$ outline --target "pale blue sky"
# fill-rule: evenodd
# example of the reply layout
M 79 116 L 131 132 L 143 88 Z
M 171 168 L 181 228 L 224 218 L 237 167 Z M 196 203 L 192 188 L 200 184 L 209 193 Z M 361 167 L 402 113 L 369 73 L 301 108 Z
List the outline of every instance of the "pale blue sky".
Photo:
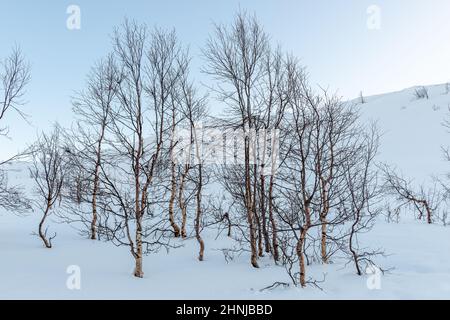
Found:
M 74 91 L 83 88 L 85 76 L 94 62 L 110 51 L 110 35 L 114 27 L 122 22 L 125 16 L 144 22 L 150 26 L 175 27 L 182 42 L 189 45 L 194 56 L 192 72 L 197 79 L 204 81 L 204 76 L 198 73 L 203 60 L 197 55 L 208 36 L 212 22 L 229 22 L 240 8 L 257 15 L 274 41 L 299 57 L 308 69 L 312 82 L 331 89 L 348 98 L 356 97 L 361 90 L 367 95 L 398 90 L 414 85 L 450 82 L 450 1 L 446 0 L 334 0 L 189 0 L 130 0 L 75 0 L 71 1 L 57 0 L 28 1 L 22 0 L 0 0 L 0 57 L 4 57 L 15 44 L 19 44 L 32 64 L 32 81 L 28 89 L 27 98 L 29 102 L 24 109 L 30 116 L 31 125 L 24 123 L 11 114 L 7 119 L 13 141 L 0 140 L 1 159 L 33 140 L 37 130 L 46 129 L 55 119 L 67 126 L 71 120 L 70 97 Z M 71 3 L 81 7 L 81 30 L 70 31 L 66 27 L 66 9 Z M 381 10 L 381 30 L 371 30 L 367 28 L 367 8 L 371 5 L 377 5 Z

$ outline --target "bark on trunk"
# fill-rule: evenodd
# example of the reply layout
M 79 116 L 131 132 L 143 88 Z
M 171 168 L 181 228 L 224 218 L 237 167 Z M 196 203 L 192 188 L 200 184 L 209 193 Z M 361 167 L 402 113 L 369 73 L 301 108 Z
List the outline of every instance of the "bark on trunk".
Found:
M 321 185 L 322 183 L 322 210 L 320 214 L 321 228 L 321 254 L 322 262 L 325 264 L 329 263 L 328 262 L 327 247 L 327 217 L 329 210 L 329 203 L 328 184 L 327 182 L 322 180 Z
M 258 253 L 257 249 L 256 236 L 254 222 L 254 215 L 252 198 L 251 185 L 250 169 L 249 142 L 247 136 L 245 143 L 245 195 L 247 215 L 247 220 L 249 227 L 250 238 L 251 256 L 251 263 L 254 268 L 259 268 L 258 261 L 257 263 L 258 257 Z
M 175 167 L 175 163 L 172 162 L 171 167 L 171 193 L 169 201 L 169 218 L 170 224 L 173 230 L 174 234 L 176 238 L 180 237 L 180 229 L 178 225 L 176 224 L 174 216 L 174 206 L 176 191 L 176 186 Z
M 174 216 L 174 205 L 176 194 L 176 167 L 174 159 L 174 148 L 175 146 L 174 139 L 176 127 L 175 114 L 175 109 L 172 109 L 172 134 L 170 142 L 170 149 L 171 171 L 171 192 L 169 202 L 169 221 L 174 233 L 174 237 L 180 237 L 180 227 L 176 224 Z
M 349 240 L 349 249 L 352 255 L 356 270 L 357 273 L 360 277 L 362 274 L 359 264 L 359 258 L 357 252 L 353 247 L 353 238 L 356 232 L 356 228 L 360 221 L 360 216 L 361 214 L 360 209 L 356 209 L 355 215 L 355 219 L 352 225 Z
M 261 220 L 259 215 L 257 214 L 256 209 L 257 208 L 253 207 L 253 212 L 255 212 L 255 221 L 257 228 L 258 235 L 257 239 L 258 249 L 258 255 L 259 257 L 263 257 L 264 256 L 263 251 L 262 235 Z
M 260 179 L 260 207 L 262 222 L 262 231 L 264 239 L 264 244 L 266 254 L 271 252 L 271 248 L 267 226 L 266 208 L 265 193 L 265 184 L 266 184 L 265 180 L 264 171 L 262 171 Z
M 96 230 L 97 218 L 96 198 L 94 195 L 92 205 L 93 206 L 91 226 L 91 240 L 96 240 L 97 238 Z
M 272 175 L 270 179 L 269 186 L 269 219 L 271 224 L 272 230 L 272 241 L 273 257 L 275 262 L 279 262 L 279 255 L 277 233 L 277 229 L 276 222 L 273 215 L 273 194 L 274 176 Z
M 311 226 L 311 218 L 310 199 L 304 200 L 305 214 L 305 223 L 301 230 L 299 239 L 297 245 L 297 254 L 299 259 L 300 271 L 300 283 L 303 288 L 306 287 L 306 262 L 305 255 L 304 251 L 306 238 L 308 231 Z M 302 198 L 306 199 L 305 190 Z M 306 181 L 303 178 L 302 182 Z M 305 175 L 302 176 L 305 177 Z
M 189 169 L 189 165 L 185 165 L 185 168 L 183 173 L 181 177 L 179 191 L 178 197 L 179 201 L 178 200 L 180 211 L 181 209 L 182 218 L 181 235 L 184 240 L 187 236 L 186 228 L 187 218 L 187 206 L 184 197 L 184 189 L 186 177 L 188 173 Z
M 353 223 L 349 241 L 349 248 L 352 255 L 356 270 L 357 273 L 360 277 L 362 274 L 361 269 L 360 269 L 358 256 L 356 251 L 353 247 L 353 239 L 355 232 L 355 228 L 359 220 L 357 220 Z
M 326 244 L 327 238 L 327 230 L 326 219 L 327 218 L 323 217 L 321 219 L 321 253 L 322 261 L 325 265 L 326 264 L 328 263 L 327 248 L 327 242 Z
M 427 201 L 424 201 L 424 206 L 426 210 L 427 214 L 427 220 L 428 224 L 432 224 L 432 212 L 430 207 L 429 206 Z
M 254 179 L 253 180 L 253 187 L 252 208 L 253 213 L 254 211 L 255 220 L 257 228 L 258 236 L 257 238 L 258 242 L 258 254 L 259 258 L 264 256 L 263 251 L 263 242 L 262 229 L 261 218 L 258 212 L 257 207 L 257 192 L 258 188 L 257 187 L 258 183 L 257 174 L 257 165 L 256 162 L 253 166 Z M 256 159 L 256 155 L 254 155 L 254 159 Z
M 99 165 L 100 167 L 99 161 L 96 165 L 95 172 L 94 181 L 94 185 L 92 197 L 92 211 L 91 232 L 91 239 L 95 241 L 97 237 L 96 233 L 97 215 L 97 198 L 99 179 Z
M 142 241 L 142 226 L 140 221 L 141 217 L 140 216 L 137 220 L 136 231 L 136 244 L 135 263 L 135 267 L 134 276 L 139 278 L 143 278 L 144 274 L 143 269 L 143 263 L 142 258 L 143 254 Z
M 223 218 L 227 221 L 228 226 L 228 230 L 227 235 L 229 237 L 231 237 L 231 227 L 232 227 L 230 218 L 228 213 L 225 213 Z
M 202 166 L 203 165 L 199 164 L 199 178 L 197 190 L 196 194 L 197 206 L 195 224 L 195 228 L 196 238 L 198 242 L 200 247 L 199 251 L 199 255 L 198 257 L 199 261 L 203 261 L 204 257 L 204 253 L 205 245 L 200 233 L 200 228 L 202 213 L 201 200 L 202 202 L 202 186 L 203 182 L 202 171 Z
M 307 228 L 303 228 L 301 232 L 299 240 L 298 240 L 296 249 L 299 260 L 300 274 L 299 278 L 301 287 L 306 287 L 306 262 L 304 253 L 304 249 L 306 237 L 308 230 Z
M 97 235 L 96 226 L 98 218 L 97 215 L 97 198 L 99 187 L 99 176 L 101 161 L 102 143 L 105 133 L 105 124 L 103 124 L 101 134 L 97 146 L 97 156 L 95 165 L 94 178 L 94 183 L 92 197 L 92 210 L 91 233 L 91 239 L 96 241 Z
M 44 231 L 43 230 L 43 226 L 47 217 L 48 213 L 50 209 L 50 205 L 49 202 L 48 202 L 42 218 L 39 224 L 39 230 L 38 228 L 40 238 L 42 239 L 46 248 L 52 248 L 52 246 L 51 241 L 47 239 Z

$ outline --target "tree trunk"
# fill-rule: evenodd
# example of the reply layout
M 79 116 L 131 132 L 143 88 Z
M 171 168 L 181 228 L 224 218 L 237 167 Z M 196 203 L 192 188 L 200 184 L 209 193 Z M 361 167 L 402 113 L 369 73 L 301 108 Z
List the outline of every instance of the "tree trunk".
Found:
M 182 220 L 181 235 L 184 240 L 187 236 L 186 228 L 187 218 L 187 209 L 186 205 L 183 205 L 181 213 L 182 213 Z
M 97 214 L 97 198 L 99 179 L 99 167 L 100 165 L 98 161 L 95 169 L 94 184 L 92 198 L 92 211 L 91 232 L 91 240 L 96 240 L 96 234 Z
M 257 212 L 255 207 L 253 205 L 253 211 L 255 214 L 255 223 L 256 223 L 258 238 L 257 236 L 258 251 L 258 255 L 259 257 L 263 257 L 264 256 L 263 251 L 263 240 L 262 242 L 263 237 L 262 235 L 261 220 L 259 215 Z
M 171 192 L 169 202 L 169 220 L 175 236 L 176 238 L 180 237 L 180 227 L 176 224 L 174 216 L 174 203 L 176 195 L 176 171 L 175 173 L 176 168 L 174 156 L 174 148 L 175 146 L 174 139 L 176 127 L 175 113 L 175 109 L 172 109 L 172 134 L 170 142 L 170 149 L 171 171 Z
M 263 242 L 262 227 L 261 218 L 258 212 L 257 207 L 257 196 L 258 192 L 257 191 L 258 189 L 257 184 L 258 186 L 257 171 L 257 165 L 256 162 L 253 166 L 253 172 L 254 176 L 253 183 L 253 190 L 252 207 L 252 211 L 254 212 L 258 235 L 258 254 L 259 258 L 264 256 L 263 251 Z
M 174 206 L 176 190 L 176 186 L 175 167 L 175 163 L 172 162 L 171 167 L 171 192 L 169 202 L 169 220 L 174 233 L 174 235 L 176 238 L 180 237 L 180 229 L 178 225 L 176 224 L 174 216 Z
M 137 217 L 136 228 L 136 244 L 135 263 L 135 267 L 134 276 L 139 278 L 143 278 L 144 274 L 143 269 L 143 263 L 142 259 L 143 255 L 142 240 L 142 229 L 141 220 L 140 222 L 141 217 L 139 217 L 138 219 Z
M 201 202 L 202 198 L 202 186 L 203 182 L 202 171 L 202 166 L 200 163 L 198 168 L 199 172 L 198 185 L 196 194 L 197 206 L 195 224 L 195 228 L 196 238 L 198 242 L 200 247 L 199 251 L 199 255 L 198 257 L 199 261 L 203 261 L 204 257 L 204 251 L 205 247 L 204 242 L 200 234 L 200 227 L 202 212 Z
M 326 244 L 327 238 L 327 230 L 326 219 L 325 217 L 321 217 L 321 253 L 322 261 L 325 265 L 326 264 L 328 263 L 327 248 L 327 242 Z
M 277 229 L 276 222 L 273 215 L 273 194 L 274 176 L 272 175 L 270 179 L 269 186 L 269 219 L 271 224 L 272 230 L 272 241 L 273 257 L 275 262 L 279 262 L 279 255 L 277 233 Z
M 262 171 L 260 179 L 260 208 L 262 220 L 262 231 L 264 239 L 265 253 L 270 253 L 271 252 L 271 248 L 270 244 L 269 235 L 267 228 L 266 206 L 265 196 L 265 180 L 264 171 Z
M 427 201 L 424 201 L 424 205 L 427 213 L 427 220 L 428 224 L 432 224 L 432 212 L 430 207 L 429 206 Z
M 328 198 L 329 196 L 327 188 L 327 183 L 322 181 L 322 210 L 320 214 L 321 228 L 321 254 L 322 262 L 325 264 L 329 263 L 328 262 L 327 247 L 327 217 L 329 210 L 329 200 Z
M 189 165 L 187 164 L 181 177 L 180 182 L 179 192 L 178 199 L 179 207 L 181 211 L 182 217 L 181 235 L 184 240 L 187 236 L 186 228 L 187 218 L 187 206 L 185 202 L 183 194 L 184 194 L 184 189 L 186 177 L 188 173 L 189 169 Z
M 357 225 L 359 222 L 359 214 L 358 212 L 356 218 L 352 226 L 351 231 L 349 239 L 349 249 L 352 254 L 353 259 L 355 266 L 357 274 L 360 276 L 362 275 L 361 268 L 360 270 L 358 255 L 356 251 L 353 247 L 353 238 L 355 233 L 355 229 Z
M 227 236 L 230 237 L 231 237 L 231 227 L 232 227 L 230 218 L 228 213 L 225 213 L 224 218 L 227 220 L 228 228 Z
M 44 231 L 43 230 L 43 226 L 46 218 L 50 209 L 50 205 L 49 202 L 48 202 L 42 218 L 39 224 L 39 235 L 42 240 L 43 241 L 46 248 L 52 248 L 52 245 L 50 240 L 46 239 L 46 236 Z
M 257 262 L 258 256 L 256 238 L 254 222 L 254 215 L 251 190 L 250 167 L 249 146 L 248 136 L 245 140 L 245 198 L 247 214 L 247 220 L 249 227 L 250 238 L 251 256 L 251 263 L 254 268 L 260 268 Z
M 96 230 L 97 218 L 98 220 L 97 213 L 97 197 L 99 186 L 99 174 L 101 162 L 102 143 L 105 133 L 105 124 L 103 123 L 100 137 L 98 141 L 97 148 L 97 156 L 95 165 L 94 178 L 94 183 L 92 197 L 92 210 L 91 233 L 91 239 L 96 241 L 97 234 Z
M 144 274 L 142 270 L 142 255 L 137 255 L 135 259 L 135 267 L 134 276 L 139 278 L 143 278 Z
M 306 287 L 306 264 L 304 252 L 304 249 L 306 237 L 308 230 L 307 228 L 302 228 L 302 229 L 299 240 L 298 240 L 296 249 L 299 260 L 300 274 L 299 278 L 301 287 Z
M 311 200 L 304 200 L 305 213 L 305 223 L 301 230 L 299 239 L 297 245 L 296 251 L 299 259 L 300 271 L 300 283 L 303 288 L 306 287 L 306 261 L 304 252 L 306 237 L 309 229 L 311 225 L 311 210 L 309 205 Z M 306 195 L 304 191 L 303 198 L 306 199 Z M 303 187 L 306 184 L 302 183 Z M 302 176 L 305 177 L 305 175 Z

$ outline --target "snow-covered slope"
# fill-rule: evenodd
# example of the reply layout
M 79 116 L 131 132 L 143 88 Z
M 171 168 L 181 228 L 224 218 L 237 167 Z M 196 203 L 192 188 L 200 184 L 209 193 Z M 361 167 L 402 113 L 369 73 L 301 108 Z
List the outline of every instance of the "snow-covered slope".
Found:
M 36 229 L 39 216 L 38 212 L 22 217 L 0 210 L 0 298 L 106 299 L 110 298 L 135 299 L 303 299 L 317 298 L 324 299 L 343 299 L 347 298 L 384 299 L 448 298 L 450 294 L 450 227 L 435 225 L 431 226 L 405 219 L 398 224 L 390 224 L 380 221 L 371 232 L 360 239 L 362 244 L 375 248 L 383 248 L 388 256 L 378 258 L 378 262 L 385 268 L 394 267 L 391 271 L 381 277 L 379 290 L 371 290 L 367 283 L 369 276 L 358 277 L 354 273 L 353 266 L 338 260 L 327 266 L 315 265 L 308 267 L 308 276 L 320 281 L 325 274 L 326 281 L 319 284 L 323 291 L 313 287 L 303 289 L 293 288 L 259 291 L 277 281 L 290 282 L 283 268 L 275 266 L 268 260 L 263 260 L 260 269 L 256 270 L 251 267 L 246 252 L 226 263 L 222 250 L 231 246 L 229 240 L 223 237 L 216 238 L 216 233 L 209 231 L 205 236 L 206 246 L 205 261 L 201 263 L 196 260 L 197 245 L 195 240 L 186 240 L 181 248 L 146 256 L 144 260 L 145 279 L 137 279 L 132 276 L 133 261 L 127 248 L 118 248 L 109 243 L 94 242 L 82 238 L 70 226 L 51 221 L 51 229 L 59 233 L 51 250 L 42 248 L 41 240 L 31 234 Z M 419 181 L 428 181 L 430 175 L 440 175 L 449 165 L 442 161 L 441 146 L 449 143 L 450 139 L 441 125 L 450 103 L 450 94 L 445 94 L 445 85 L 429 87 L 429 99 L 416 100 L 413 88 L 400 92 L 365 98 L 367 103 L 360 105 L 363 118 L 377 120 L 383 133 L 379 160 L 383 161 L 401 168 L 404 174 Z M 31 183 L 25 163 L 10 166 L 10 182 L 30 188 Z M 65 285 L 68 278 L 67 268 L 73 265 L 81 268 L 81 290 L 71 290 Z
M 448 163 L 443 160 L 442 146 L 450 144 L 450 136 L 442 125 L 443 120 L 449 111 L 450 101 L 450 92 L 447 93 L 446 85 L 436 85 L 427 87 L 429 99 L 417 99 L 414 92 L 422 87 L 414 87 L 398 92 L 369 97 L 365 98 L 366 104 L 360 104 L 361 112 L 364 117 L 378 122 L 382 135 L 379 159 L 391 165 L 395 165 L 407 176 L 415 179 L 419 183 L 428 182 L 430 177 L 439 175 L 448 170 Z

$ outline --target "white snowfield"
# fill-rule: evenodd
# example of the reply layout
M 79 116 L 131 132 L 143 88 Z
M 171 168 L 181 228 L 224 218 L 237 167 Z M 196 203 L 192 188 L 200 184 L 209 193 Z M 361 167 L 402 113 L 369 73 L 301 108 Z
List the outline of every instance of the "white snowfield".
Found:
M 377 262 L 385 269 L 393 268 L 387 274 L 356 276 L 353 265 L 336 259 L 328 266 L 317 264 L 307 267 L 308 277 L 320 281 L 325 277 L 325 281 L 318 284 L 322 289 L 311 286 L 305 289 L 278 287 L 272 290 L 260 290 L 277 282 L 290 282 L 283 267 L 275 266 L 268 257 L 261 260 L 260 269 L 252 269 L 246 252 L 226 263 L 222 250 L 233 245 L 224 235 L 216 239 L 216 233 L 209 231 L 204 234 L 206 246 L 205 261 L 200 263 L 196 258 L 198 243 L 193 239 L 179 242 L 184 247 L 149 255 L 144 258 L 144 280 L 132 277 L 133 261 L 126 247 L 117 247 L 112 244 L 84 239 L 69 225 L 58 223 L 57 218 L 49 219 L 50 232 L 57 231 L 53 249 L 45 249 L 40 239 L 31 233 L 36 231 L 40 212 L 35 212 L 25 216 L 18 216 L 0 210 L 0 298 L 5 299 L 357 299 L 450 299 L 450 228 L 440 224 L 430 225 L 404 216 L 399 223 L 387 223 L 381 217 L 373 230 L 361 237 L 361 246 L 377 249 L 383 248 L 387 256 L 376 258 Z M 419 183 L 429 183 L 431 175 L 438 176 L 450 169 L 450 165 L 442 160 L 441 146 L 450 144 L 450 136 L 441 125 L 450 104 L 450 93 L 446 94 L 446 85 L 429 86 L 429 99 L 416 100 L 413 88 L 399 92 L 365 98 L 367 103 L 360 105 L 363 117 L 377 120 L 383 133 L 379 159 L 397 167 L 407 176 L 413 178 Z M 25 163 L 11 165 L 10 182 L 33 188 Z M 80 271 L 80 289 L 74 288 L 72 274 L 66 272 Z

